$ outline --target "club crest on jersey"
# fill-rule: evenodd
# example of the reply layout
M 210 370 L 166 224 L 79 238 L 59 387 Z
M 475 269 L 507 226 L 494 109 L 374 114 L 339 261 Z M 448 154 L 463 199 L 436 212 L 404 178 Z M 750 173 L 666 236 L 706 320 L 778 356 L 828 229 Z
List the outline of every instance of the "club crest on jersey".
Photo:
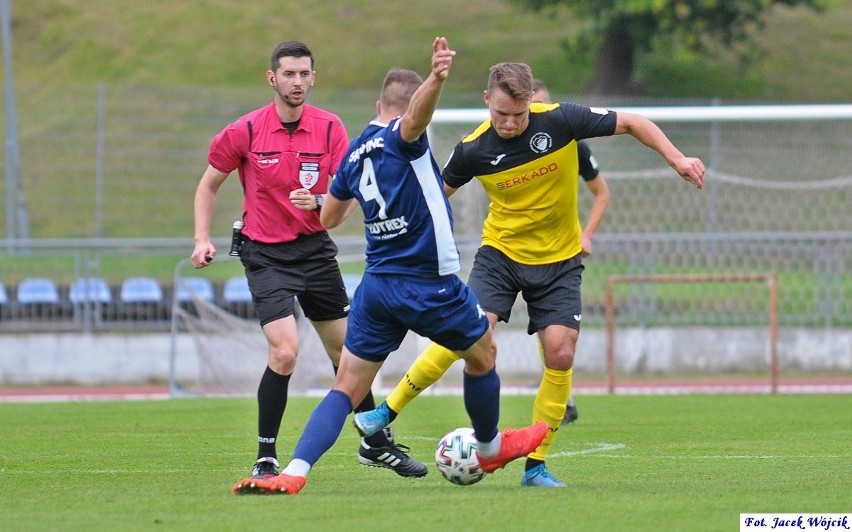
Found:
M 299 173 L 299 180 L 303 187 L 310 190 L 317 182 L 319 177 L 319 163 L 315 162 L 301 162 Z
M 553 144 L 553 140 L 549 134 L 545 132 L 538 132 L 533 135 L 530 141 L 530 147 L 533 152 L 538 153 L 544 153 L 550 150 Z

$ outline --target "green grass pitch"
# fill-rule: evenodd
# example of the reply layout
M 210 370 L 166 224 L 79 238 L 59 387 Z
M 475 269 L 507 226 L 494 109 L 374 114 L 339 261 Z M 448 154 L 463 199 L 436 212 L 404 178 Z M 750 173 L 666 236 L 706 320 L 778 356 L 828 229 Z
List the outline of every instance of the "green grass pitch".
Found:
M 446 431 L 469 425 L 460 396 L 422 396 L 394 422 L 398 441 L 410 446 L 414 455 L 431 466 L 423 479 L 402 479 L 389 470 L 360 466 L 354 456 L 359 442 L 350 424 L 345 427 L 338 443 L 317 463 L 304 490 L 297 496 L 234 496 L 230 486 L 248 473 L 255 451 L 255 404 L 253 399 L 186 399 L 138 401 L 0 404 L 0 530 L 389 530 L 737 530 L 740 513 L 849 512 L 852 508 L 852 395 L 683 395 L 679 396 L 579 396 L 580 421 L 560 429 L 548 463 L 553 473 L 570 484 L 567 489 L 545 490 L 519 487 L 522 464 L 517 461 L 470 487 L 454 486 L 440 477 L 432 461 L 433 446 Z M 291 398 L 280 435 L 279 458 L 285 464 L 303 425 L 318 398 Z M 532 396 L 505 396 L 501 405 L 501 426 L 520 426 L 529 423 Z

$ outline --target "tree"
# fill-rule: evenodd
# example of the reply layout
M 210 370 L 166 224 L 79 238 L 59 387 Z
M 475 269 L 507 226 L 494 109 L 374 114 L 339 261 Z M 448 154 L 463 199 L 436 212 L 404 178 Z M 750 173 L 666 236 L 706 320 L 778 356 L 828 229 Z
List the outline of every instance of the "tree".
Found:
M 537 11 L 558 7 L 567 9 L 575 18 L 588 20 L 589 24 L 576 37 L 565 43 L 567 48 L 575 53 L 594 53 L 594 74 L 588 88 L 592 93 L 605 95 L 632 94 L 639 92 L 634 79 L 634 72 L 637 56 L 650 51 L 659 46 L 684 46 L 692 50 L 702 51 L 712 42 L 718 42 L 728 47 L 740 42 L 746 42 L 765 25 L 769 10 L 776 4 L 791 6 L 802 5 L 818 10 L 822 10 L 824 0 L 513 0 L 525 7 Z

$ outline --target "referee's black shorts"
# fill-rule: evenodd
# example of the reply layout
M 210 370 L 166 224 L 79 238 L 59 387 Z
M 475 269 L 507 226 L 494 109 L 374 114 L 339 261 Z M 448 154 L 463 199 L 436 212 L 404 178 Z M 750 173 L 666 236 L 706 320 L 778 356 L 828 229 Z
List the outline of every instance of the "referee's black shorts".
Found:
M 291 242 L 276 244 L 268 244 L 255 241 L 246 238 L 241 249 L 240 257 L 245 270 L 256 313 L 261 325 L 295 314 L 296 297 L 306 317 L 313 321 L 324 321 L 347 317 L 349 310 L 349 301 L 336 258 L 338 249 L 326 231 L 314 235 L 302 236 Z

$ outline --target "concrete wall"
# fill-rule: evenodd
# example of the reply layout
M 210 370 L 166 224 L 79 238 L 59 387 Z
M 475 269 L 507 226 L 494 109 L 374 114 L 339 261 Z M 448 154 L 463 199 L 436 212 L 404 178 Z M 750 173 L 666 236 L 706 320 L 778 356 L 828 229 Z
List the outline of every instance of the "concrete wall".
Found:
M 54 384 L 143 384 L 168 381 L 171 355 L 174 349 L 176 374 L 179 380 L 194 380 L 199 372 L 199 358 L 194 340 L 187 334 L 178 334 L 173 344 L 169 334 L 145 334 L 131 335 L 105 334 L 52 333 L 45 334 L 0 335 L 0 385 L 28 386 Z M 623 330 L 619 332 L 616 341 L 619 374 L 670 372 L 681 373 L 764 372 L 768 369 L 769 352 L 767 331 L 763 329 L 722 330 L 692 329 Z M 793 329 L 780 331 L 778 345 L 780 370 L 834 373 L 852 372 L 852 330 Z M 498 346 L 498 368 L 504 378 L 539 374 L 541 366 L 534 339 L 522 332 L 498 328 L 496 334 Z M 315 335 L 303 334 L 300 358 L 296 371 L 301 383 L 296 389 L 327 385 L 332 375 L 329 362 Z M 605 370 L 605 333 L 598 329 L 587 329 L 581 333 L 574 369 L 579 374 L 603 374 Z M 381 374 L 387 384 L 401 376 L 417 354 L 428 342 L 411 334 L 397 353 L 390 356 Z M 267 356 L 261 342 L 253 345 L 249 352 L 214 355 L 238 360 L 259 378 Z M 460 375 L 461 364 L 456 364 L 450 377 Z

